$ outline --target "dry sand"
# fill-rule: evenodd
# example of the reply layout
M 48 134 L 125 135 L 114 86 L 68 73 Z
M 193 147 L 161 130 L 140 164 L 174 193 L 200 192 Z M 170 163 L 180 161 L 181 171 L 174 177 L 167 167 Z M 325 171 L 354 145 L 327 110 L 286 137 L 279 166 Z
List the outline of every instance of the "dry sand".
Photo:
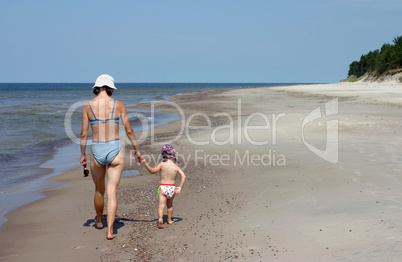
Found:
M 67 181 L 67 185 L 46 190 L 46 198 L 7 214 L 8 221 L 0 234 L 0 261 L 233 261 L 399 261 L 402 256 L 402 187 L 401 126 L 402 86 L 397 84 L 382 85 L 352 84 L 330 84 L 235 90 L 182 95 L 173 100 L 184 110 L 186 123 L 194 128 L 185 129 L 179 139 L 172 143 L 181 155 L 180 160 L 188 179 L 182 193 L 176 197 L 174 205 L 174 225 L 168 225 L 162 230 L 156 229 L 156 217 L 158 176 L 148 174 L 144 168 L 130 164 L 129 154 L 126 158 L 127 169 L 139 169 L 143 175 L 122 178 L 119 190 L 119 205 L 115 227 L 117 238 L 111 241 L 105 240 L 105 230 L 94 229 L 93 186 L 91 178 L 83 178 L 81 169 L 72 170 L 52 179 Z M 338 124 L 338 162 L 331 163 L 316 155 L 307 147 L 306 143 L 322 151 L 326 149 L 327 122 L 336 120 Z M 183 126 L 181 120 L 156 128 L 154 140 L 162 143 L 175 138 Z M 158 157 L 161 146 L 148 140 L 141 147 L 143 156 Z M 306 124 L 302 135 L 303 120 L 314 110 L 321 110 L 323 116 Z M 336 98 L 338 103 L 337 113 L 326 116 L 326 104 Z M 163 102 L 156 109 L 177 112 L 176 108 Z M 248 130 L 245 126 L 260 126 Z

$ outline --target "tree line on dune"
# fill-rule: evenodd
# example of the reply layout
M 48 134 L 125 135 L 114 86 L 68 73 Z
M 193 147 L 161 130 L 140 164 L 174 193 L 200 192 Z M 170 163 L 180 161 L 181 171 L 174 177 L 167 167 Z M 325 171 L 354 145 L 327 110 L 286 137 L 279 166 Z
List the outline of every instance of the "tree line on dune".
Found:
M 377 49 L 366 54 L 361 56 L 360 61 L 354 61 L 350 64 L 348 73 L 348 77 L 352 77 L 354 76 L 358 78 L 362 76 L 366 73 L 373 76 L 379 76 L 385 72 L 393 70 L 402 68 L 402 36 L 394 38 L 393 44 L 384 43 L 380 50 Z

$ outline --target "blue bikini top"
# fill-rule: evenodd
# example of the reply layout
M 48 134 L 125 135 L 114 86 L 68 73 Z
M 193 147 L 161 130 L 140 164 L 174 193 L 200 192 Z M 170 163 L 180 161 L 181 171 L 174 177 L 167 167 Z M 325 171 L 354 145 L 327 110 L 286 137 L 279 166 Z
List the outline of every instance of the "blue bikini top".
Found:
M 116 100 L 114 100 L 114 103 L 111 117 L 107 119 L 97 119 L 92 108 L 90 104 L 90 102 L 88 102 L 90 108 L 93 115 L 95 119 L 93 120 L 89 120 L 91 126 L 96 125 L 94 124 L 104 123 L 108 123 L 119 124 L 119 118 L 113 118 L 114 111 L 116 102 Z

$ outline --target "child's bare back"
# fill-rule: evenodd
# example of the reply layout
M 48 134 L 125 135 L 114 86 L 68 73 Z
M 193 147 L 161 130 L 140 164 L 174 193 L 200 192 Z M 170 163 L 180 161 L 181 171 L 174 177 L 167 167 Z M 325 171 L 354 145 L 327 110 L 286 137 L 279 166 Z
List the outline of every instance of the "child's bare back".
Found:
M 174 184 L 176 180 L 177 174 L 178 173 L 180 168 L 171 160 L 169 158 L 169 160 L 165 162 L 161 162 L 160 181 L 162 183 L 168 184 L 170 183 Z

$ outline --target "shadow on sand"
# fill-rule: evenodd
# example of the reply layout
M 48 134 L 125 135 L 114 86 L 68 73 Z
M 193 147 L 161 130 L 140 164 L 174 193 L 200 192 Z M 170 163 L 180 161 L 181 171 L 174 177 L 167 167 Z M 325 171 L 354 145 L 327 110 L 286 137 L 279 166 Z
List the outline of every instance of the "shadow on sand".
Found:
M 116 218 L 115 221 L 113 229 L 113 233 L 117 235 L 118 230 L 126 225 L 124 222 L 147 223 L 153 223 L 151 222 L 157 223 L 159 219 L 141 220 L 122 218 Z M 82 225 L 85 227 L 92 227 L 97 229 L 96 224 L 95 218 L 91 219 L 89 219 Z M 103 228 L 107 227 L 107 216 L 103 214 L 102 218 Z M 182 221 L 183 219 L 179 217 L 173 217 L 172 220 L 176 223 Z M 167 223 L 167 215 L 164 215 L 163 218 L 164 224 Z

